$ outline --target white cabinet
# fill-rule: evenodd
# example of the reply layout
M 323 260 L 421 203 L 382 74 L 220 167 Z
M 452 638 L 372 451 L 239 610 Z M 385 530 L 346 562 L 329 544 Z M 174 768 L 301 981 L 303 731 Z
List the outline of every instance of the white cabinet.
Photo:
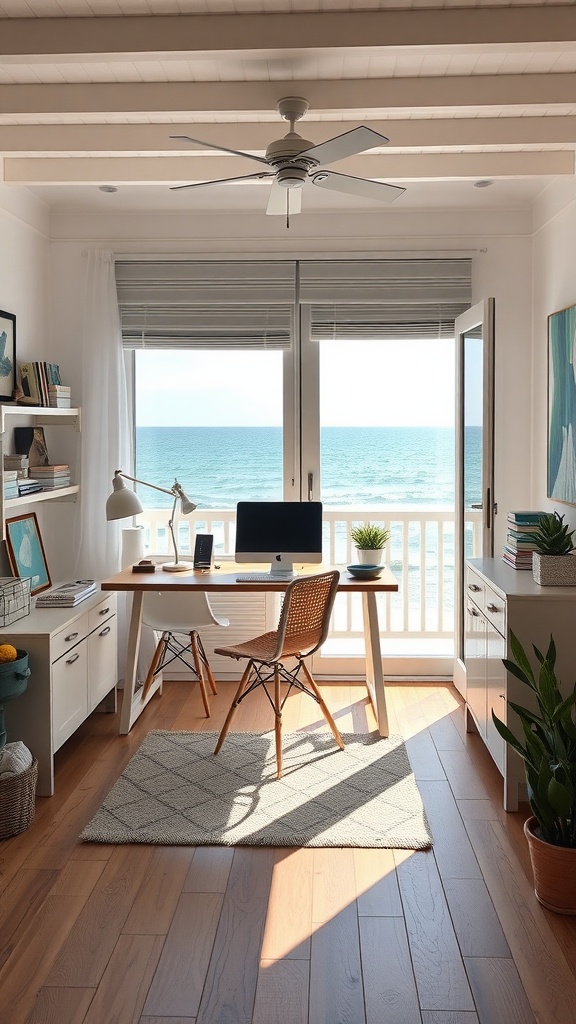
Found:
M 506 671 L 502 663 L 503 658 L 512 659 L 509 640 L 510 630 L 518 637 L 535 666 L 532 645 L 545 652 L 552 634 L 557 648 L 557 670 L 566 694 L 571 690 L 576 676 L 576 657 L 574 643 L 576 616 L 576 587 L 542 587 L 535 583 L 531 572 L 515 570 L 497 558 L 470 559 L 466 565 L 466 617 L 465 650 L 467 727 L 476 729 L 481 736 L 503 777 L 504 807 L 510 811 L 518 810 L 519 786 L 524 787 L 524 772 L 522 760 L 501 738 L 492 722 L 492 709 L 518 736 L 522 736 L 517 716 L 508 709 L 506 701 L 511 700 L 524 705 L 530 705 L 530 691 L 521 681 Z
M 26 691 L 18 698 L 6 704 L 5 711 L 9 740 L 22 739 L 39 761 L 38 795 L 52 795 L 54 788 L 53 755 L 94 709 L 105 700 L 104 710 L 116 711 L 117 656 L 116 594 L 98 592 L 73 609 L 51 608 L 34 609 L 28 616 L 6 627 L 0 634 L 0 641 L 13 643 L 17 648 L 28 652 L 31 673 Z
M 75 500 L 79 487 L 74 477 L 75 482 L 71 486 L 53 491 L 42 491 L 27 496 L 4 500 L 4 454 L 13 454 L 13 426 L 56 426 L 72 428 L 75 432 L 80 432 L 80 410 L 76 408 L 66 409 L 10 405 L 0 405 L 0 513 L 2 533 L 2 539 L 5 539 L 5 520 L 7 516 L 18 515 L 20 507 L 47 501 Z M 76 439 L 58 445 L 55 439 L 51 439 L 49 445 L 50 458 L 54 462 L 64 462 L 70 465 L 72 473 L 77 473 L 77 449 Z

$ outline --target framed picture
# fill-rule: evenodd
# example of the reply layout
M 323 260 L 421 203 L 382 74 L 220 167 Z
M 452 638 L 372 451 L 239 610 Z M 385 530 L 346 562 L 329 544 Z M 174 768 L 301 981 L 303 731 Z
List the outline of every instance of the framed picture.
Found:
M 0 310 L 0 401 L 11 399 L 16 383 L 16 315 Z
M 6 539 L 9 562 L 14 575 L 20 578 L 31 577 L 31 594 L 35 595 L 51 586 L 51 580 L 46 561 L 44 549 L 35 512 L 6 519 Z
M 549 315 L 548 320 L 548 481 L 547 494 L 550 499 L 576 506 L 576 304 Z

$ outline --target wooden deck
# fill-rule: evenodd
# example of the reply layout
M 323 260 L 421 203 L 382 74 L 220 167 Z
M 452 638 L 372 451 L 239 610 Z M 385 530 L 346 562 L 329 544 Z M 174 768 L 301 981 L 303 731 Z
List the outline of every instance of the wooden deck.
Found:
M 117 716 L 93 714 L 57 756 L 56 795 L 38 800 L 37 817 L 26 833 L 0 843 L 0 1024 L 405 1024 L 571 1024 L 576 1021 L 576 920 L 545 912 L 534 899 L 522 825 L 527 813 L 506 815 L 501 808 L 501 779 L 477 736 L 465 736 L 461 701 L 452 686 L 396 684 L 388 686 L 391 729 L 404 735 L 435 838 L 430 852 L 346 849 L 201 848 L 79 844 L 78 835 L 149 729 L 219 729 L 235 684 L 220 684 L 209 721 L 204 718 L 198 688 L 180 682 L 166 684 L 164 696 L 155 698 L 128 736 L 118 736 Z M 323 685 L 324 696 L 341 730 L 365 732 L 376 727 L 362 686 Z M 325 728 L 312 701 L 295 694 L 285 707 L 285 730 Z M 235 729 L 271 729 L 269 705 L 254 694 L 237 712 Z

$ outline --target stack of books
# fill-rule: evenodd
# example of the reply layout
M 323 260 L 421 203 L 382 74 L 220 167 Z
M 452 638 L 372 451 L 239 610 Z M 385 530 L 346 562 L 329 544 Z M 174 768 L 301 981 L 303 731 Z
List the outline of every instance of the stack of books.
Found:
M 20 404 L 42 406 L 48 407 L 54 404 L 58 407 L 67 407 L 59 406 L 58 395 L 70 402 L 70 387 L 62 391 L 62 384 L 59 365 L 51 363 L 34 361 L 20 363 L 20 375 L 23 397 L 19 400 Z M 50 401 L 51 395 L 49 388 L 58 390 L 52 392 L 54 401 Z
M 15 470 L 4 470 L 4 500 L 15 498 L 19 496 L 18 494 L 17 471 Z
M 44 489 L 41 481 L 31 478 L 23 478 L 17 480 L 18 494 L 20 497 L 39 492 Z
M 71 408 L 71 389 L 70 387 L 58 384 L 54 384 L 52 385 L 48 385 L 48 403 L 50 407 L 63 408 Z
M 540 518 L 544 513 L 540 511 L 510 511 L 508 515 L 507 535 L 502 557 L 505 563 L 518 570 L 532 570 L 532 555 L 536 547 L 531 537 L 539 522 Z
M 60 465 L 52 465 L 38 466 L 34 468 L 34 478 L 41 483 L 44 490 L 51 490 L 70 486 L 71 479 L 70 474 L 70 467 L 65 464 Z
M 73 607 L 85 600 L 97 591 L 97 586 L 95 580 L 79 580 L 59 585 L 50 591 L 40 594 L 36 599 L 36 607 Z

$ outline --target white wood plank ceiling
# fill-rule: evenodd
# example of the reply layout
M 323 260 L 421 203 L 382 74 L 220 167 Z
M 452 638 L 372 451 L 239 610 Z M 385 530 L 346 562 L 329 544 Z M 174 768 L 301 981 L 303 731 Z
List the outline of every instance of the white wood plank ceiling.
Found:
M 289 131 L 275 108 L 281 96 L 305 96 L 311 108 L 295 130 L 316 144 L 364 123 L 391 139 L 387 146 L 337 162 L 338 172 L 407 186 L 401 206 L 434 204 L 434 190 L 445 196 L 447 182 L 469 191 L 477 179 L 493 179 L 508 203 L 514 194 L 528 200 L 554 177 L 574 175 L 576 142 L 576 3 L 446 0 L 154 0 L 0 0 L 0 151 L 5 185 L 33 189 L 54 207 L 103 202 L 98 186 L 112 184 L 120 189 L 113 201 L 132 209 L 156 204 L 158 209 L 245 208 L 265 209 L 269 183 L 258 182 L 170 192 L 170 185 L 249 174 L 256 166 L 249 159 L 169 139 L 174 134 L 191 135 L 215 146 L 263 155 L 269 143 Z M 370 201 L 324 193 L 318 204 L 370 208 Z

